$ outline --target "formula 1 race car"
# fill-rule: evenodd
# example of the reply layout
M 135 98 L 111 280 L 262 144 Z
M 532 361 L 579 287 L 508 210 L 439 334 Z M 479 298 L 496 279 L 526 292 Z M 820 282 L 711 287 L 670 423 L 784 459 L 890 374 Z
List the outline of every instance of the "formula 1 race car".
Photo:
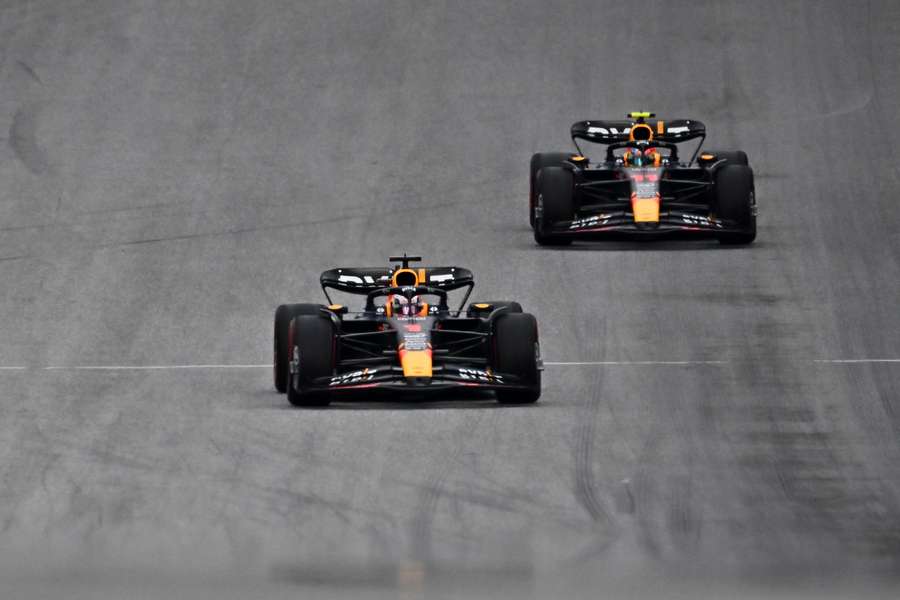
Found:
M 578 153 L 539 153 L 532 156 L 530 170 L 530 217 L 535 239 L 539 245 L 568 245 L 575 239 L 614 233 L 651 237 L 679 233 L 715 237 L 723 244 L 749 244 L 756 238 L 756 205 L 753 174 L 744 151 L 700 151 L 706 136 L 705 126 L 700 121 L 683 119 L 665 121 L 648 112 L 631 112 L 627 121 L 581 121 L 572 125 L 570 134 Z M 581 151 L 577 139 L 606 145 L 606 156 L 595 164 Z M 677 144 L 699 138 L 700 142 L 689 161 L 681 162 Z
M 515 301 L 493 301 L 472 303 L 463 311 L 474 285 L 473 272 L 461 267 L 409 267 L 421 257 L 390 257 L 401 264 L 386 268 L 337 268 L 323 272 L 319 280 L 329 304 L 290 304 L 277 307 L 274 322 L 274 386 L 296 406 L 326 406 L 332 399 L 383 391 L 395 396 L 403 392 L 419 395 L 445 390 L 493 390 L 500 403 L 533 403 L 540 397 L 542 365 L 536 320 Z M 360 312 L 350 312 L 346 306 L 332 302 L 328 289 L 365 296 L 365 304 Z M 448 292 L 467 289 L 457 310 L 449 308 Z

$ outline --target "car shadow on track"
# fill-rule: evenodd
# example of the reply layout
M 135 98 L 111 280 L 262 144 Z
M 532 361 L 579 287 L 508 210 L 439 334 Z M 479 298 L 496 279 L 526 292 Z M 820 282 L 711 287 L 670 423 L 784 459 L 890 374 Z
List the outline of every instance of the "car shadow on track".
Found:
M 721 250 L 726 251 L 745 249 L 749 246 L 730 246 L 722 245 L 714 240 L 691 240 L 687 241 L 669 240 L 632 241 L 628 240 L 611 240 L 609 241 L 599 241 L 575 242 L 570 246 L 555 249 L 566 251 L 614 251 L 651 252 L 655 251 L 672 252 L 692 252 Z
M 577 240 L 568 246 L 540 246 L 534 241 L 531 228 L 519 227 L 514 229 L 508 229 L 507 232 L 515 235 L 515 242 L 512 247 L 518 250 L 531 250 L 545 252 L 559 251 L 563 252 L 582 251 L 634 251 L 649 252 L 658 251 L 671 252 L 675 251 L 688 252 L 721 250 L 725 252 L 769 246 L 765 241 L 757 241 L 748 245 L 722 245 L 714 237 L 698 237 L 694 234 L 671 234 L 666 237 L 654 239 L 637 238 L 632 234 L 607 233 L 601 238 Z
M 266 390 L 257 392 L 253 395 L 254 401 L 248 408 L 256 410 L 317 411 L 340 410 L 350 411 L 359 410 L 423 410 L 446 409 L 498 409 L 519 410 L 539 407 L 542 403 L 532 404 L 501 404 L 489 393 L 461 396 L 448 394 L 437 397 L 417 397 L 411 396 L 403 400 L 398 400 L 387 397 L 381 399 L 361 398 L 357 400 L 337 400 L 324 407 L 295 407 L 289 404 L 285 395 Z
M 577 241 L 569 246 L 550 246 L 542 247 L 535 244 L 517 244 L 517 250 L 531 250 L 539 252 L 575 252 L 582 251 L 599 252 L 608 251 L 621 252 L 625 251 L 634 252 L 689 252 L 732 251 L 746 250 L 762 247 L 766 244 L 756 243 L 749 245 L 721 245 L 715 240 L 670 240 L 615 240 Z

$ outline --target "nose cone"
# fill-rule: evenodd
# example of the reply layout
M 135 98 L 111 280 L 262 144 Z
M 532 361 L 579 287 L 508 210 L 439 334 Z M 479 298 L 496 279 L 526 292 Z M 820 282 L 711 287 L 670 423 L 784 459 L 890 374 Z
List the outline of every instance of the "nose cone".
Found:
M 660 212 L 660 199 L 658 194 L 648 197 L 640 197 L 633 193 L 632 198 L 632 210 L 635 224 L 649 224 L 658 225 Z
M 409 379 L 414 378 L 418 379 L 425 378 L 430 379 L 432 376 L 432 353 L 430 349 L 412 351 L 404 350 L 400 350 L 400 359 L 403 370 L 404 376 Z

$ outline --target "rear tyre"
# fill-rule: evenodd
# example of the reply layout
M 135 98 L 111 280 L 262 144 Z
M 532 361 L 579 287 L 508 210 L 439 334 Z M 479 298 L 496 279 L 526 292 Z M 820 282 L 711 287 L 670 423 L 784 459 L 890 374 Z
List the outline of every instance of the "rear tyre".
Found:
M 331 375 L 333 371 L 334 351 L 334 327 L 330 319 L 322 316 L 300 315 L 293 319 L 289 335 L 290 357 L 297 357 L 298 367 L 296 372 L 287 374 L 287 394 L 289 402 L 295 406 L 327 406 L 331 401 L 327 393 L 304 391 L 315 379 Z
M 559 166 L 571 157 L 571 153 L 566 153 L 555 152 L 551 153 L 537 153 L 532 156 L 530 164 L 529 193 L 529 216 L 531 227 L 535 228 L 535 209 L 537 197 L 537 176 L 539 171 L 545 167 L 550 166 Z
M 737 245 L 753 243 L 756 236 L 756 208 L 754 188 L 753 172 L 748 166 L 736 164 L 726 164 L 716 171 L 715 214 L 719 218 L 733 222 L 746 231 L 735 233 L 722 233 L 717 237 L 722 245 Z
M 280 393 L 285 393 L 287 389 L 287 379 L 289 358 L 288 343 L 288 329 L 291 321 L 294 317 L 302 314 L 311 315 L 318 314 L 323 305 L 315 304 L 290 304 L 278 306 L 275 313 L 273 341 L 274 353 L 274 383 L 276 390 Z
M 529 404 L 537 401 L 541 393 L 541 376 L 538 363 L 540 354 L 536 319 L 533 315 L 525 313 L 516 313 L 502 316 L 496 321 L 494 332 L 495 349 L 494 366 L 498 373 L 516 375 L 528 384 L 529 388 L 525 390 L 496 390 L 497 400 L 502 404 Z
M 572 239 L 566 236 L 552 235 L 550 232 L 553 224 L 562 221 L 572 221 L 574 213 L 574 180 L 571 172 L 560 167 L 551 166 L 541 169 L 538 175 L 538 192 L 534 235 L 536 242 L 540 245 L 552 245 L 561 246 L 571 244 Z

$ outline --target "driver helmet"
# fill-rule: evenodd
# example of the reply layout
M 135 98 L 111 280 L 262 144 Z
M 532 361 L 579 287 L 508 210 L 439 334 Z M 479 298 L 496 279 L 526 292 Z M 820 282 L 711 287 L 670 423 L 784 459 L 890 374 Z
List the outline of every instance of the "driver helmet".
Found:
M 637 146 L 637 147 L 628 148 L 623 155 L 623 162 L 625 166 L 638 167 L 660 166 L 662 162 L 662 156 L 658 150 L 654 147 Z
M 427 305 L 421 302 L 419 296 L 413 296 L 408 299 L 404 296 L 397 294 L 393 294 L 388 297 L 387 302 L 390 306 L 390 311 L 393 316 L 397 316 L 410 317 L 419 315 Z

